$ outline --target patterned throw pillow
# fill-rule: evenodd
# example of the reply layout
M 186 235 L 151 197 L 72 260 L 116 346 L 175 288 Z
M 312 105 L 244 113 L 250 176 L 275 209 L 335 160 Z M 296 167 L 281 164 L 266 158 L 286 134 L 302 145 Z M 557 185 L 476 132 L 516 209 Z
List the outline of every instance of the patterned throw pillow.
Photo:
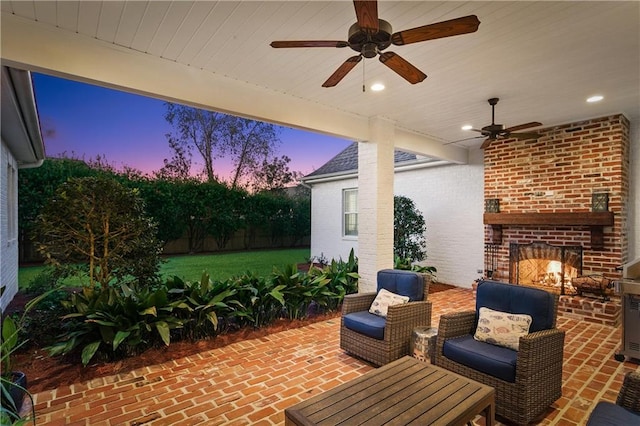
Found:
M 506 347 L 517 351 L 519 348 L 519 338 L 528 334 L 532 319 L 530 315 L 522 314 L 515 314 L 496 311 L 485 307 L 481 307 L 477 328 L 474 337 L 474 339 L 495 345 Z
M 387 315 L 389 305 L 390 306 L 407 303 L 409 300 L 409 296 L 402 296 L 391 292 L 385 289 L 381 289 L 378 293 L 369 310 L 370 313 L 384 317 L 388 316 Z

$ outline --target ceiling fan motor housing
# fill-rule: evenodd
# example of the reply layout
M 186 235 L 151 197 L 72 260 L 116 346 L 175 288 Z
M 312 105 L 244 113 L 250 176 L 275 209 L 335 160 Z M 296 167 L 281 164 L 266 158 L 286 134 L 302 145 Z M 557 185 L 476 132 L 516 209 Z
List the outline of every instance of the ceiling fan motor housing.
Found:
M 387 48 L 391 45 L 391 40 L 392 28 L 391 24 L 384 20 L 379 19 L 379 28 L 378 32 L 371 34 L 365 30 L 364 30 L 356 23 L 350 27 L 348 40 L 350 49 L 362 54 L 366 58 L 370 58 L 374 57 L 380 52 Z

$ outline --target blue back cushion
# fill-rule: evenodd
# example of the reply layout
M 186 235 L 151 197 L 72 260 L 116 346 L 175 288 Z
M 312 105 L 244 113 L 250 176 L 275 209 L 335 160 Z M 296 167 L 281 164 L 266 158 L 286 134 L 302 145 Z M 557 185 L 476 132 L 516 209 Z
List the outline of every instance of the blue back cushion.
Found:
M 377 291 L 379 291 L 383 288 L 393 293 L 409 297 L 411 301 L 419 301 L 423 300 L 424 288 L 423 278 L 417 273 L 409 271 L 389 269 L 379 270 L 377 277 Z
M 476 303 L 476 322 L 478 313 L 480 307 L 486 307 L 495 310 L 517 314 L 529 314 L 532 318 L 532 323 L 530 327 L 530 332 L 538 331 L 552 328 L 554 324 L 555 314 L 554 295 L 540 289 L 503 283 L 492 281 L 480 281 L 477 286 Z

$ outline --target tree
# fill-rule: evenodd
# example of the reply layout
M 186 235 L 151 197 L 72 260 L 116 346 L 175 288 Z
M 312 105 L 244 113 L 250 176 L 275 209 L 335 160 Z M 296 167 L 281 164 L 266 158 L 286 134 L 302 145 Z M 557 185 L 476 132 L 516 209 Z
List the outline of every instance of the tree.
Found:
M 58 187 L 53 198 L 46 204 L 36 222 L 36 236 L 37 249 L 44 257 L 46 262 L 65 272 L 72 272 L 74 264 L 81 264 L 89 277 L 89 285 L 93 287 L 97 281 L 105 290 L 111 283 L 133 278 L 143 283 L 150 283 L 156 279 L 159 266 L 160 245 L 156 237 L 156 225 L 144 212 L 144 203 L 135 190 L 128 189 L 111 177 L 97 176 L 99 177 L 73 178 Z
M 231 182 L 231 187 L 236 188 L 240 186 L 243 178 L 249 178 L 258 170 L 260 166 L 273 152 L 276 146 L 279 142 L 278 131 L 275 125 L 268 123 L 261 122 L 238 117 L 234 117 L 229 120 L 228 137 L 226 148 L 228 153 L 235 168 Z
M 161 178 L 184 178 L 190 174 L 191 162 L 191 150 L 195 148 L 204 162 L 204 173 L 208 182 L 219 182 L 214 165 L 214 159 L 224 158 L 232 162 L 234 168 L 228 184 L 233 188 L 243 187 L 250 181 L 263 164 L 273 153 L 279 141 L 277 126 L 271 124 L 215 112 L 207 111 L 185 106 L 168 103 L 165 118 L 175 129 L 175 134 L 167 134 L 169 144 L 175 154 L 171 160 L 165 160 L 165 166 L 156 174 Z
M 20 238 L 19 251 L 20 262 L 32 260 L 34 254 L 29 236 L 33 233 L 36 219 L 47 201 L 54 195 L 56 189 L 70 177 L 79 177 L 94 176 L 101 173 L 88 166 L 83 160 L 63 158 L 50 158 L 37 168 L 19 169 L 18 190 L 18 199 L 19 207 L 18 222 Z
M 266 159 L 262 161 L 261 167 L 254 172 L 252 183 L 252 189 L 256 192 L 267 190 L 268 191 L 279 190 L 285 188 L 286 186 L 299 180 L 302 174 L 299 172 L 290 170 L 288 165 L 291 160 L 288 156 L 284 155 L 280 157 L 273 157 L 270 162 Z
M 167 134 L 170 145 L 183 147 L 188 153 L 192 147 L 198 151 L 204 162 L 205 175 L 208 181 L 213 182 L 218 180 L 214 168 L 214 159 L 220 157 L 225 151 L 225 143 L 228 139 L 227 131 L 231 120 L 231 116 L 216 112 L 208 111 L 171 103 L 166 103 L 167 109 L 165 119 L 177 130 L 175 135 Z
M 426 241 L 425 237 L 426 227 L 425 221 L 420 211 L 416 209 L 414 202 L 409 198 L 402 196 L 394 196 L 394 255 L 403 260 L 407 260 L 411 262 L 418 262 L 426 259 Z
M 156 178 L 163 179 L 189 179 L 191 170 L 192 156 L 184 144 L 172 137 L 169 133 L 167 136 L 169 145 L 173 152 L 173 157 L 169 160 L 164 158 L 164 166 L 155 173 Z

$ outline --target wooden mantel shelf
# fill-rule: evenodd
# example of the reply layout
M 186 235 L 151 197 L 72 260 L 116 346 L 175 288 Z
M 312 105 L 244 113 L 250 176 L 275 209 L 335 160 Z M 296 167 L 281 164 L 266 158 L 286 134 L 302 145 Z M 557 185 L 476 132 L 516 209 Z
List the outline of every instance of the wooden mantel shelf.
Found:
M 613 212 L 564 212 L 562 213 L 484 213 L 483 222 L 487 225 L 491 225 L 492 229 L 492 243 L 497 244 L 501 244 L 502 240 L 502 227 L 512 225 L 565 226 L 590 226 L 591 248 L 594 250 L 602 250 L 604 247 L 604 226 L 614 226 L 614 216 Z
M 545 225 L 552 226 L 556 225 L 561 226 L 613 226 L 614 222 L 614 217 L 613 212 L 563 212 L 559 213 L 484 213 L 484 224 L 493 225 Z

